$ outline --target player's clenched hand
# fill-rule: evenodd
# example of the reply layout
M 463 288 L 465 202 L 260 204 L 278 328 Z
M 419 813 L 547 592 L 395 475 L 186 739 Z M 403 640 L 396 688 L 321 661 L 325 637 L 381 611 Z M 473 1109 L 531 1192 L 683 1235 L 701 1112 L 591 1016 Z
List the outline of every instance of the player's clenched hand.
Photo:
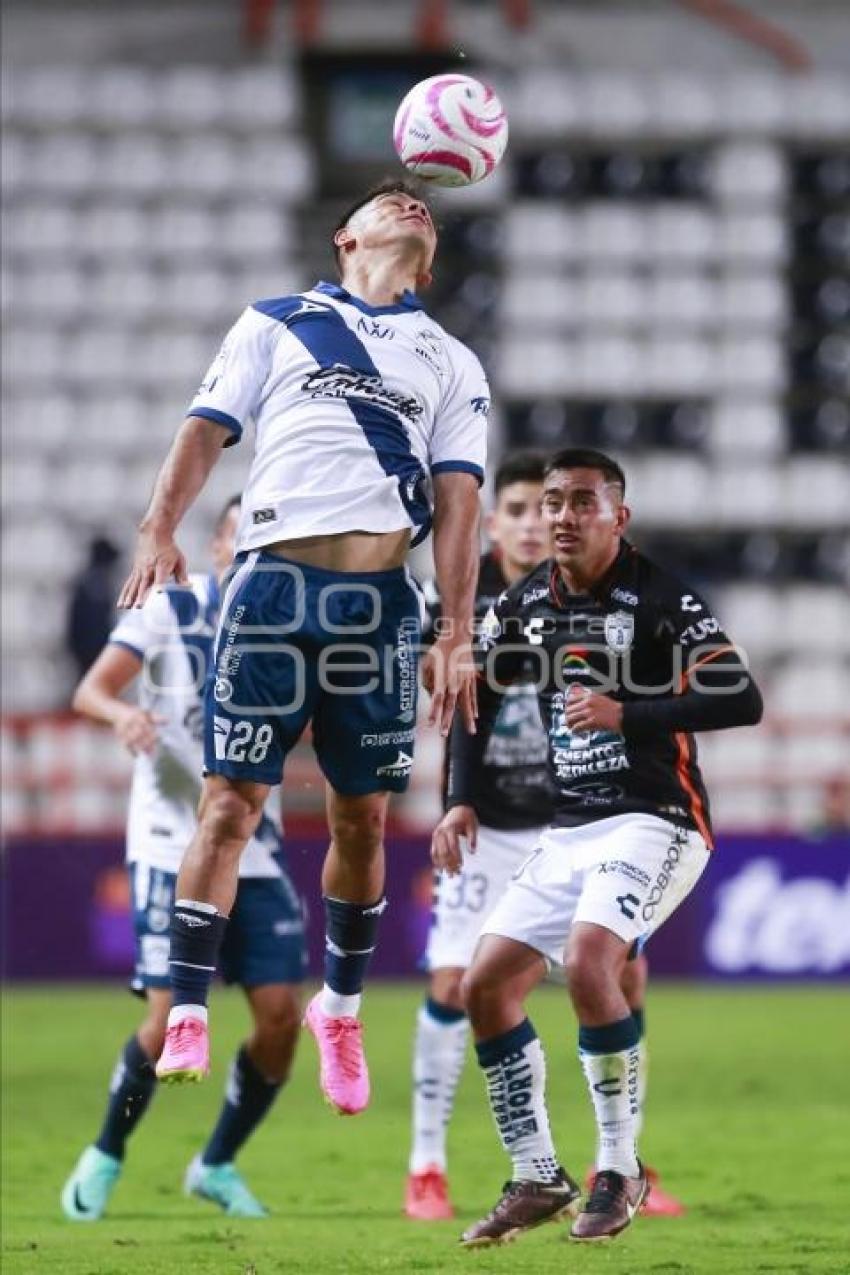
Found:
M 460 840 L 465 839 L 471 852 L 475 851 L 477 840 L 478 820 L 474 809 L 470 806 L 460 805 L 449 810 L 437 826 L 432 836 L 431 851 L 432 863 L 437 870 L 444 871 L 449 875 L 455 875 L 460 871 L 463 861 L 463 851 Z
M 573 686 L 567 700 L 565 711 L 566 723 L 570 730 L 585 732 L 595 730 L 604 730 L 619 734 L 622 730 L 623 706 L 612 698 L 590 691 L 586 688 Z
M 455 711 L 459 706 L 466 730 L 472 735 L 476 732 L 477 705 L 476 674 L 471 644 L 468 639 L 448 635 L 438 638 L 422 657 L 422 683 L 431 696 L 428 724 L 438 726 L 443 736 L 448 736 Z
M 173 579 L 179 584 L 188 585 L 189 581 L 185 558 L 171 536 L 142 531 L 139 535 L 132 568 L 119 596 L 118 608 L 142 607 L 151 589 L 163 585 Z
M 161 715 L 128 705 L 114 725 L 115 732 L 122 743 L 133 754 L 153 752 L 158 739 L 158 727 L 168 719 Z

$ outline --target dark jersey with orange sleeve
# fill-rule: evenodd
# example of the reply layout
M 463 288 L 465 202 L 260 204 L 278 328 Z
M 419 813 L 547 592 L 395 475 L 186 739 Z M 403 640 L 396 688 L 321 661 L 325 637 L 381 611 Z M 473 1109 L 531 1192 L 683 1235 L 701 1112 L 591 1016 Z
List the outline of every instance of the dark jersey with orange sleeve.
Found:
M 479 721 L 477 735 L 469 736 L 457 718 L 452 732 L 447 805 L 475 804 L 472 780 L 506 689 L 516 677 L 534 677 L 548 743 L 548 765 L 555 792 L 555 825 L 570 826 L 626 813 L 652 813 L 699 831 L 710 847 L 712 838 L 708 798 L 698 765 L 694 732 L 753 724 L 761 718 L 762 699 L 743 658 L 699 594 L 624 542 L 612 566 L 589 594 L 570 593 L 551 558 L 501 594 L 482 624 L 480 639 Z M 609 696 L 623 704 L 622 733 L 606 731 L 576 732 L 566 724 L 566 704 L 578 687 Z

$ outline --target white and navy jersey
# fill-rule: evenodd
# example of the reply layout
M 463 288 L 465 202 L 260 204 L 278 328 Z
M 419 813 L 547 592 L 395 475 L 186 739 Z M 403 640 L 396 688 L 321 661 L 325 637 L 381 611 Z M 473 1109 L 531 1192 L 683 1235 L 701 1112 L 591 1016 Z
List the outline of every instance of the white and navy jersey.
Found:
M 429 532 L 431 514 L 430 475 L 451 471 L 470 472 L 481 482 L 484 475 L 489 390 L 483 369 L 474 354 L 427 315 L 415 295 L 406 291 L 399 304 L 371 307 L 335 284 L 321 283 L 306 293 L 258 302 L 246 309 L 229 332 L 187 413 L 215 421 L 230 429 L 236 442 L 249 416 L 256 426 L 255 456 L 243 497 L 237 551 L 257 548 L 281 540 L 358 530 L 377 533 L 413 528 L 415 544 Z
M 159 737 L 154 752 L 135 757 L 127 824 L 127 860 L 175 874 L 196 828 L 203 766 L 203 691 L 210 665 L 219 606 L 218 583 L 212 575 L 191 575 L 189 588 L 174 585 L 150 594 L 144 608 L 124 611 L 109 640 L 130 650 L 142 660 L 138 696 L 140 706 L 166 719 L 158 728 Z M 249 842 L 240 861 L 240 877 L 274 877 L 281 874 L 277 858 L 282 849 L 276 813 L 267 808 L 257 832 Z

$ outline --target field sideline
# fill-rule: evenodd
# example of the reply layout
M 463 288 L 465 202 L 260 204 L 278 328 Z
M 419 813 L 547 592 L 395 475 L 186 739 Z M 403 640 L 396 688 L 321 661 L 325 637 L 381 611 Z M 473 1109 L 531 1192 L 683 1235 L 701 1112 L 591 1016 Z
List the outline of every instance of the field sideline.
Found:
M 3 1001 L 3 1275 L 374 1275 L 378 1272 L 549 1274 L 555 1272 L 692 1275 L 849 1271 L 850 1111 L 847 1100 L 850 1027 L 846 988 L 691 988 L 669 984 L 652 989 L 647 1015 L 652 1058 L 648 1125 L 642 1151 L 692 1208 L 684 1219 L 643 1219 L 614 1244 L 582 1248 L 562 1242 L 563 1227 L 548 1226 L 506 1248 L 466 1253 L 455 1245 L 460 1229 L 492 1206 L 508 1170 L 490 1122 L 477 1069 L 469 1059 L 450 1136 L 452 1186 L 459 1213 L 456 1223 L 410 1224 L 400 1213 L 408 1143 L 409 1069 L 412 1024 L 421 987 L 375 985 L 367 995 L 365 1017 L 373 1083 L 373 1106 L 353 1121 L 333 1117 L 318 1096 L 314 1042 L 305 1036 L 290 1086 L 239 1162 L 251 1186 L 275 1214 L 266 1222 L 230 1222 L 211 1206 L 181 1196 L 181 1175 L 218 1109 L 227 1062 L 246 1022 L 238 993 L 216 989 L 214 1001 L 214 1070 L 211 1080 L 195 1089 L 162 1092 L 137 1134 L 108 1219 L 96 1225 L 71 1225 L 58 1212 L 58 1191 L 80 1148 L 95 1135 L 116 1050 L 137 1022 L 138 1008 L 117 988 L 5 989 Z M 547 987 L 532 1002 L 532 1016 L 550 1055 L 550 1103 L 556 1140 L 567 1168 L 582 1175 L 593 1147 L 589 1107 L 575 1056 L 575 1030 L 561 990 Z

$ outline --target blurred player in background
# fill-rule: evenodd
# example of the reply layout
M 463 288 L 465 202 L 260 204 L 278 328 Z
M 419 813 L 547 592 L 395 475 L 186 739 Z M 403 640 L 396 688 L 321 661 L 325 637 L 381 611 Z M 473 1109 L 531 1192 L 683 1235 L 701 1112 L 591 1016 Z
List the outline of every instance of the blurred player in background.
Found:
M 154 1064 L 162 1048 L 171 1001 L 168 975 L 169 921 L 180 860 L 196 829 L 202 767 L 203 689 L 210 666 L 219 606 L 219 584 L 232 559 L 240 502 L 236 497 L 222 511 L 211 544 L 214 574 L 189 576 L 188 587 L 171 586 L 151 595 L 144 609 L 126 613 L 74 695 L 74 707 L 94 720 L 108 723 L 135 758 L 127 827 L 127 849 L 136 942 L 136 969 L 132 989 L 147 1000 L 147 1016 L 123 1048 L 112 1078 L 104 1122 L 96 1141 L 84 1150 L 62 1193 L 62 1209 L 72 1221 L 94 1221 L 101 1217 L 121 1173 L 128 1139 L 144 1114 L 156 1089 Z M 221 1114 L 204 1151 L 191 1162 L 185 1180 L 185 1190 L 219 1204 L 229 1216 L 262 1217 L 266 1214 L 232 1164 L 237 1152 L 269 1110 L 290 1071 L 299 1028 L 299 991 L 305 965 L 303 906 L 281 864 L 282 844 L 274 821 L 264 813 L 241 859 L 235 907 L 220 959 L 224 978 L 243 986 L 253 1018 L 253 1031 L 233 1060 Z M 138 704 L 130 704 L 121 695 L 141 675 Z
M 478 1057 L 499 1136 L 513 1163 L 513 1177 L 490 1214 L 463 1233 L 467 1247 L 502 1243 L 546 1221 L 576 1214 L 579 1189 L 560 1165 L 551 1137 L 545 1098 L 545 1058 L 524 1004 L 548 967 L 563 963 L 579 1027 L 579 1054 L 597 1121 L 598 1141 L 594 1185 L 569 1234 L 576 1241 L 610 1239 L 629 1225 L 648 1192 L 647 1174 L 637 1155 L 640 1027 L 621 988 L 627 956 L 669 916 L 697 882 L 708 860 L 712 843 L 707 796 L 698 770 L 692 731 L 753 724 L 761 718 L 761 697 L 741 658 L 699 596 L 645 558 L 623 539 L 629 516 L 621 467 L 599 452 L 569 448 L 547 462 L 542 507 L 552 535 L 552 556 L 502 594 L 482 626 L 481 642 L 488 659 L 480 685 L 480 734 L 453 731 L 449 812 L 433 835 L 434 866 L 455 875 L 463 863 L 462 842 L 474 844 L 478 827 L 470 778 L 476 774 L 506 689 L 534 659 L 555 795 L 555 819 L 485 921 L 465 986 Z
M 445 774 L 445 788 L 469 792 L 480 823 L 474 856 L 466 859 L 457 875 L 437 874 L 426 961 L 430 976 L 429 994 L 418 1015 L 414 1049 L 412 1139 L 405 1199 L 405 1214 L 416 1220 L 442 1220 L 455 1215 L 448 1192 L 446 1134 L 465 1057 L 469 1028 L 461 985 L 485 919 L 503 893 L 512 875 L 533 851 L 554 813 L 554 792 L 547 768 L 548 749 L 530 666 L 527 679 L 508 687 L 477 769 L 467 776 Z M 481 620 L 505 590 L 530 572 L 547 554 L 550 540 L 541 509 L 545 460 L 535 452 L 516 452 L 501 461 L 494 478 L 494 506 L 485 523 L 492 548 L 480 558 L 475 618 Z M 647 1055 L 644 1034 L 644 1004 L 647 976 L 647 960 L 640 955 L 624 965 L 620 986 L 640 1029 L 639 1104 L 642 1112 L 646 1093 Z M 659 1215 L 676 1215 L 684 1211 L 680 1203 L 661 1189 L 655 1172 L 647 1168 L 654 1186 L 643 1210 Z M 439 625 L 439 598 L 431 582 L 424 587 L 433 626 Z
M 205 778 L 198 829 L 181 867 L 171 931 L 172 1008 L 158 1076 L 175 1081 L 203 1076 L 208 1070 L 207 1002 L 209 986 L 233 902 L 239 857 L 258 823 L 269 788 L 281 782 L 285 756 L 311 721 L 316 754 L 326 778 L 330 844 L 322 875 L 326 922 L 325 984 L 307 1009 L 305 1023 L 318 1043 L 324 1096 L 339 1113 L 356 1114 L 369 1103 L 369 1082 L 358 1016 L 363 982 L 384 907 L 384 830 L 389 792 L 405 790 L 412 764 L 420 600 L 403 566 L 408 549 L 434 526 L 434 556 L 446 627 L 423 660 L 423 683 L 432 694 L 431 717 L 446 735 L 457 703 L 471 729 L 475 714 L 471 632 L 489 392 L 479 360 L 426 315 L 413 289 L 429 285 L 437 237 L 429 208 L 407 182 L 389 181 L 359 200 L 341 219 L 333 239 L 342 285 L 321 283 L 305 294 L 258 302 L 241 314 L 209 370 L 161 470 L 119 605 L 138 606 L 154 584 L 186 576 L 174 533 L 227 443 L 237 442 L 247 416 L 256 420 L 256 448 L 238 531 L 236 567 L 224 604 L 206 710 Z

